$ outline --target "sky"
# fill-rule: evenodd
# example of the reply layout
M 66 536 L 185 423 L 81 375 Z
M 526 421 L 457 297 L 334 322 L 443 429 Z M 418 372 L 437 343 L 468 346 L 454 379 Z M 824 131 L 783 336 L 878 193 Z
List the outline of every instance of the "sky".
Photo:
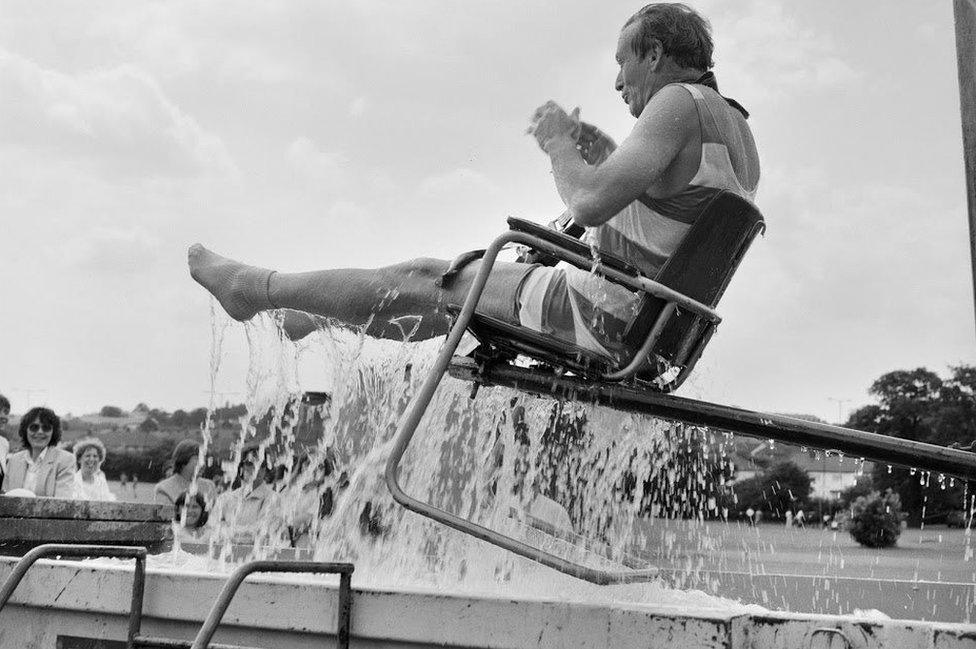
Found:
M 534 108 L 552 98 L 622 141 L 634 124 L 613 86 L 618 29 L 641 4 L 615 1 L 456 2 L 421 0 L 58 2 L 0 0 L 0 388 L 19 413 L 38 403 L 77 414 L 142 402 L 169 410 L 205 405 L 209 399 L 211 322 L 209 295 L 188 277 L 185 248 L 197 241 L 238 260 L 285 271 L 380 266 L 419 256 L 446 258 L 488 244 L 510 215 L 545 222 L 562 212 L 546 158 L 524 132 Z M 752 248 L 718 309 L 725 319 L 683 394 L 760 411 L 814 414 L 831 421 L 870 401 L 866 388 L 886 371 L 924 366 L 946 375 L 949 366 L 973 362 L 976 348 L 951 2 L 946 1 L 796 2 L 703 0 L 693 3 L 714 25 L 716 72 L 722 91 L 748 107 L 764 170 L 758 197 L 769 231 Z M 233 327 L 217 387 L 228 400 L 243 400 L 247 359 L 242 326 Z

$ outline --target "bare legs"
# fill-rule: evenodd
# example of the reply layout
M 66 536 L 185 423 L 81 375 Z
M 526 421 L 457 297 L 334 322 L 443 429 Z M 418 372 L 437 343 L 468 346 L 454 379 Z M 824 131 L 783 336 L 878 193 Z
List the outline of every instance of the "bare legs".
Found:
M 317 322 L 306 314 L 339 321 L 350 327 L 367 326 L 366 333 L 374 337 L 421 340 L 446 334 L 450 323 L 445 306 L 463 302 L 479 265 L 477 261 L 466 267 L 448 288 L 440 288 L 434 283 L 448 269 L 448 262 L 434 259 L 418 259 L 378 269 L 340 269 L 295 273 L 279 273 L 243 264 L 220 256 L 197 244 L 188 249 L 188 260 L 191 276 L 215 296 L 230 316 L 237 320 L 248 320 L 260 311 L 272 309 L 291 309 L 305 314 L 286 313 L 285 328 L 290 337 L 299 338 L 315 330 Z

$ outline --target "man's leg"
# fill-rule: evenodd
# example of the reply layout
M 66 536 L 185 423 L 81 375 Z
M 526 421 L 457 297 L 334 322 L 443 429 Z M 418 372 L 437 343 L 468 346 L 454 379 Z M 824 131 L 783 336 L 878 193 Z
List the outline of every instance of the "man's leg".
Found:
M 378 269 L 340 269 L 295 273 L 280 273 L 243 264 L 220 256 L 197 244 L 189 248 L 188 259 L 191 276 L 215 296 L 230 316 L 237 320 L 248 320 L 260 311 L 272 309 L 291 309 L 338 321 L 348 326 L 359 327 L 369 324 L 365 333 L 375 337 L 421 340 L 446 334 L 451 324 L 445 306 L 462 304 L 481 262 L 471 263 L 461 271 L 448 288 L 440 288 L 435 282 L 449 268 L 449 262 L 435 259 L 417 259 Z M 510 299 L 483 300 L 487 307 L 478 311 L 512 322 L 515 318 L 515 293 L 521 280 L 532 266 L 496 261 L 485 294 L 509 295 Z M 312 331 L 305 322 L 304 333 Z

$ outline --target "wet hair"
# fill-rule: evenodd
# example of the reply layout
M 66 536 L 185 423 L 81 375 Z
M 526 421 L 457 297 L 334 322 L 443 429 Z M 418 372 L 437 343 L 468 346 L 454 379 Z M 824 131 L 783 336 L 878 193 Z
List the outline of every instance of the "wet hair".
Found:
M 180 473 L 193 457 L 198 457 L 199 453 L 199 443 L 192 440 L 183 440 L 178 443 L 174 449 L 172 457 L 173 471 L 174 475 Z
M 631 45 L 633 52 L 642 59 L 650 52 L 653 40 L 661 42 L 664 53 L 669 56 L 681 67 L 705 71 L 711 69 L 714 65 L 712 58 L 714 48 L 710 25 L 706 19 L 685 4 L 679 3 L 653 3 L 645 6 L 628 19 L 623 28 L 636 23 L 638 27 L 633 37 Z
M 9 414 L 11 407 L 10 401 L 2 394 L 0 394 L 0 410 L 6 410 Z
M 78 440 L 75 444 L 73 450 L 76 458 L 76 462 L 80 464 L 81 457 L 87 449 L 94 448 L 99 454 L 100 458 L 100 462 L 105 462 L 106 450 L 103 442 L 99 439 L 95 437 L 88 437 Z
M 201 512 L 197 521 L 192 527 L 196 529 L 204 526 L 208 520 L 209 516 L 204 497 L 198 492 L 193 495 L 194 501 L 200 506 Z M 182 509 L 185 505 L 188 492 L 183 492 L 176 500 L 174 504 L 175 509 L 174 520 L 178 522 L 182 519 Z
M 52 427 L 53 431 L 48 446 L 56 446 L 61 438 L 61 422 L 59 417 L 51 409 L 44 407 L 35 407 L 26 412 L 20 421 L 19 428 L 19 436 L 23 444 L 24 448 L 30 448 L 28 437 L 28 427 L 39 419 L 42 425 L 48 425 Z

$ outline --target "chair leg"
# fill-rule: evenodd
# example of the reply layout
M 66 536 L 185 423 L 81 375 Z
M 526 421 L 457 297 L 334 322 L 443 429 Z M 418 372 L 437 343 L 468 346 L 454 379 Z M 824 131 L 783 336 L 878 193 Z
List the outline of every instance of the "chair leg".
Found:
M 498 237 L 487 250 L 459 315 L 429 374 L 415 397 L 397 432 L 392 451 L 385 468 L 385 480 L 394 500 L 405 508 L 475 537 L 569 575 L 598 584 L 628 583 L 653 580 L 659 572 L 656 568 L 615 572 L 592 568 L 569 561 L 457 516 L 406 494 L 398 482 L 398 470 L 400 461 L 447 370 L 484 290 L 490 272 L 502 247 L 507 243 L 518 239 L 518 233 L 509 232 Z

